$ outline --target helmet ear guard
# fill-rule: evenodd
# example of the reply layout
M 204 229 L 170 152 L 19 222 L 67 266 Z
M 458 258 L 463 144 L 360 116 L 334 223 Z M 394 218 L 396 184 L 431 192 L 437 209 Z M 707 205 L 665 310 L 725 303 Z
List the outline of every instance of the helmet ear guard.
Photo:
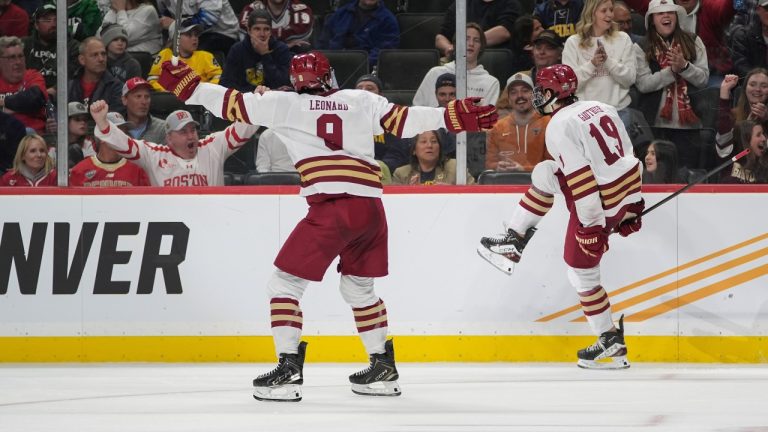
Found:
M 553 92 L 550 91 L 550 95 L 548 99 L 546 94 L 547 90 L 538 85 L 534 87 L 532 103 L 534 107 L 541 115 L 545 115 L 550 114 L 554 111 L 554 104 L 557 100 Z

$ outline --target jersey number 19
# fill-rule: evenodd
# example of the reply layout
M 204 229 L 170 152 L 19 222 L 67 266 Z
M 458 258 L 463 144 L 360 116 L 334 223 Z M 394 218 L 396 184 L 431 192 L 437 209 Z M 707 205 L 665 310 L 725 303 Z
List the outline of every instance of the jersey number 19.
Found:
M 611 118 L 604 115 L 599 118 L 600 129 L 593 123 L 590 124 L 590 135 L 597 141 L 598 145 L 604 156 L 604 160 L 607 165 L 612 165 L 622 157 L 624 156 L 623 148 L 620 134 L 617 127 Z M 615 147 L 618 151 L 618 155 L 612 151 L 609 147 L 603 134 L 607 135 L 608 137 L 616 139 L 619 143 Z

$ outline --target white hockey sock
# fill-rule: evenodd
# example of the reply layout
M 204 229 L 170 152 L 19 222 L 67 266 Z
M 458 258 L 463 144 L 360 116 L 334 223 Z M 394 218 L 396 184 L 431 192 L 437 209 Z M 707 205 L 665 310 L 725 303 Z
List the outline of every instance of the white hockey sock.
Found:
M 599 335 L 610 330 L 614 327 L 611 317 L 611 305 L 607 294 L 603 288 L 599 285 L 589 290 L 578 293 L 583 312 L 594 334 Z
M 298 347 L 302 331 L 303 323 L 303 314 L 296 299 L 284 297 L 271 298 L 270 304 L 271 312 L 271 324 L 276 353 L 279 357 L 280 353 L 293 354 L 298 353 Z
M 358 308 L 353 308 L 353 312 L 358 332 L 368 354 L 381 354 L 385 352 L 385 345 L 388 329 L 386 308 L 382 300 L 378 299 L 375 303 L 369 306 Z
M 510 219 L 504 222 L 505 230 L 512 229 L 520 235 L 525 235 L 528 228 L 535 227 L 552 207 L 554 202 L 554 196 L 540 191 L 532 186 L 521 199 L 515 209 Z

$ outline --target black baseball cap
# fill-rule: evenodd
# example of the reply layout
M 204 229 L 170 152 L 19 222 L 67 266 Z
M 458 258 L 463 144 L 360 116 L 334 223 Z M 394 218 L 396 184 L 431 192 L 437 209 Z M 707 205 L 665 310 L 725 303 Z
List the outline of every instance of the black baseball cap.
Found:
M 436 90 L 442 87 L 447 86 L 456 87 L 456 79 L 454 74 L 450 73 L 445 73 L 437 77 L 435 85 Z

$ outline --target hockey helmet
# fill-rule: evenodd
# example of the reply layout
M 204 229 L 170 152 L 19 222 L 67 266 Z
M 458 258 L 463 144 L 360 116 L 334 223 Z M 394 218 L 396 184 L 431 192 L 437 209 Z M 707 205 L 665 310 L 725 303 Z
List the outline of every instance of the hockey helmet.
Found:
M 319 52 L 314 51 L 296 55 L 291 59 L 290 66 L 290 79 L 295 90 L 300 92 L 304 90 L 330 90 L 333 86 L 333 73 L 329 62 L 326 56 Z
M 556 64 L 544 68 L 538 71 L 536 75 L 536 84 L 533 94 L 533 105 L 542 115 L 551 114 L 554 110 L 554 103 L 561 102 L 569 98 L 575 99 L 575 95 L 578 85 L 578 81 L 575 73 L 570 66 L 563 64 Z M 549 94 L 545 93 L 549 90 Z

